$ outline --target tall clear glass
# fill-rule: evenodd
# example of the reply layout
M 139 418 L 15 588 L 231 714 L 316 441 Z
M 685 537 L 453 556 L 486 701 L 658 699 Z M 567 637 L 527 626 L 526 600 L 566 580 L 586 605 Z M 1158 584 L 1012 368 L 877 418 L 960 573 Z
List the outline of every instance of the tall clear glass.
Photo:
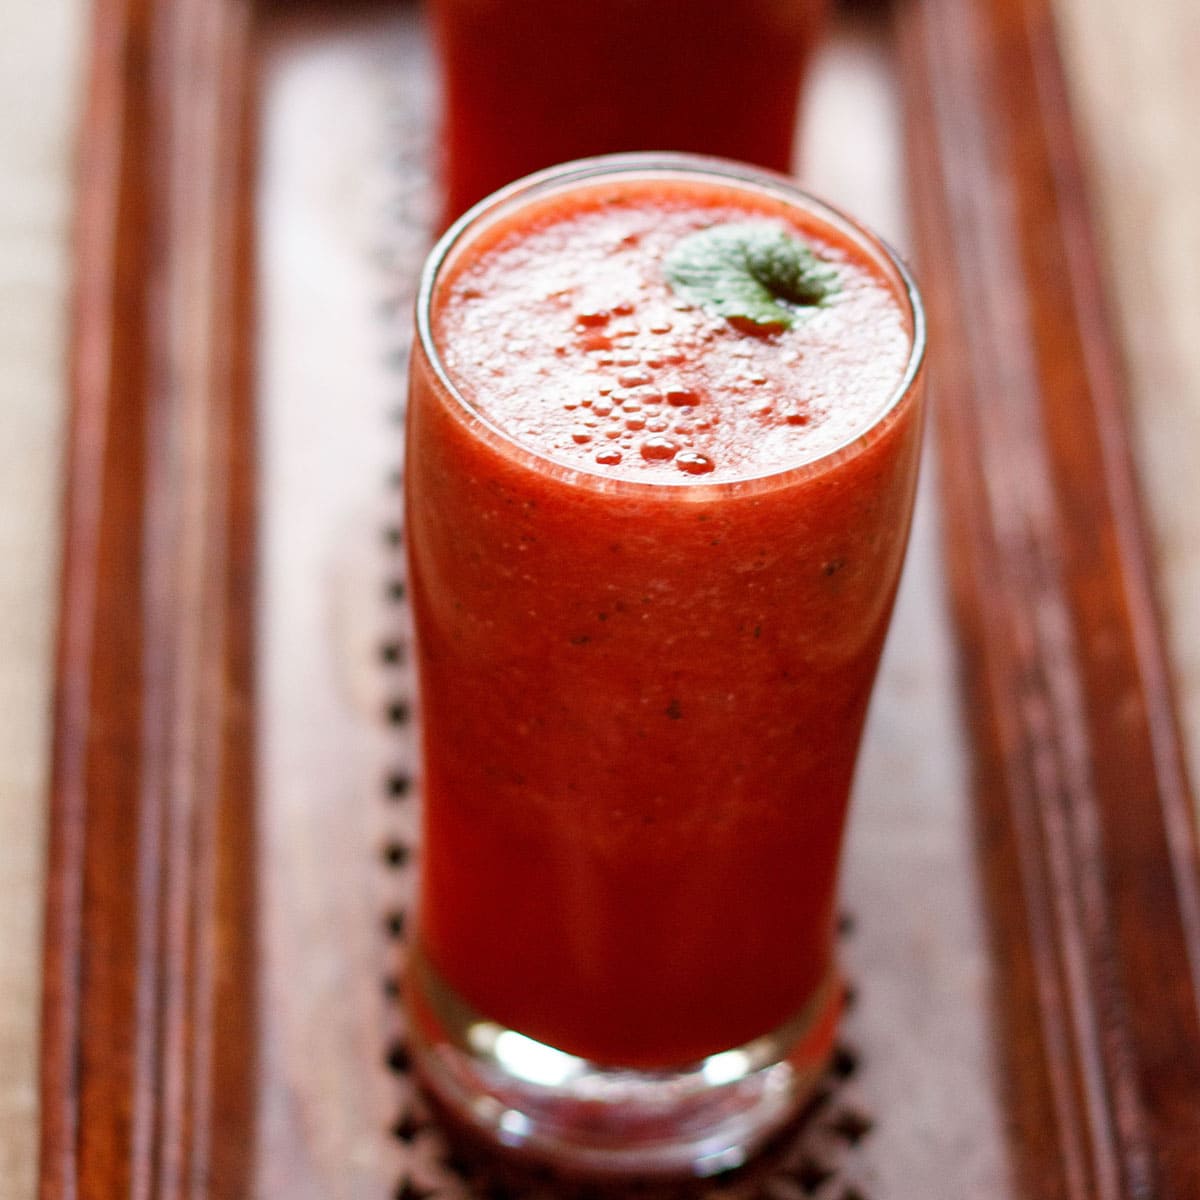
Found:
M 568 164 L 516 184 L 476 207 L 448 231 L 427 260 L 420 290 L 409 402 L 406 532 L 417 639 L 423 737 L 422 879 L 407 987 L 417 1068 L 453 1112 L 501 1144 L 589 1172 L 715 1172 L 737 1165 L 799 1106 L 830 1054 L 842 997 L 834 956 L 835 890 L 846 808 L 865 715 L 905 552 L 921 444 L 924 323 L 918 292 L 904 266 L 875 235 L 773 174 L 697 156 L 627 155 Z M 562 464 L 484 416 L 458 386 L 438 339 L 438 307 L 454 301 L 442 280 L 501 228 L 519 239 L 524 221 L 614 180 L 713 189 L 753 207 L 769 203 L 801 227 L 829 236 L 869 266 L 900 309 L 907 357 L 866 420 L 844 443 L 763 474 L 713 483 L 680 472 L 664 481 L 618 478 Z

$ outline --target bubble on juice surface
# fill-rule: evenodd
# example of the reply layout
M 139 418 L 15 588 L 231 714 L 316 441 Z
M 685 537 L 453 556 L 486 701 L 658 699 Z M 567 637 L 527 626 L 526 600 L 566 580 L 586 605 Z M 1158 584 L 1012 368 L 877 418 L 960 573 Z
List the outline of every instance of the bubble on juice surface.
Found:
M 697 475 L 709 473 L 715 469 L 715 463 L 708 456 L 692 450 L 684 450 L 675 456 L 674 462 L 677 467 L 687 473 Z
M 591 440 L 591 433 L 588 428 L 580 425 L 572 426 L 571 433 L 572 440 L 577 444 L 585 444 Z
M 611 318 L 611 313 L 604 309 L 589 309 L 577 313 L 575 319 L 576 326 L 583 328 L 604 326 Z
M 598 450 L 595 455 L 595 461 L 601 465 L 615 465 L 620 463 L 622 459 L 622 452 L 614 446 L 610 446 Z
M 653 435 L 644 439 L 640 448 L 641 456 L 648 461 L 667 461 L 674 457 L 678 449 L 676 443 L 667 437 L 659 435 Z
M 690 407 L 698 405 L 700 401 L 699 395 L 695 390 L 678 386 L 665 389 L 664 394 L 667 403 L 674 407 Z

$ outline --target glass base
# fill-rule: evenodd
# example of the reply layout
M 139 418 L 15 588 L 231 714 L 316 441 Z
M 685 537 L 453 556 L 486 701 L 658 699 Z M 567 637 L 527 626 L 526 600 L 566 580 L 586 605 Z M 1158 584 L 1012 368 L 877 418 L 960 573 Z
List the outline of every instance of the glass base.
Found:
M 765 1036 L 674 1069 L 645 1070 L 603 1066 L 564 1052 L 479 1016 L 445 984 L 422 956 L 411 955 L 408 988 L 413 1061 L 421 1080 L 451 1115 L 498 1146 L 569 1172 L 591 1175 L 712 1175 L 739 1167 L 804 1105 L 830 1055 L 843 993 L 835 973 L 830 973 L 801 1012 Z

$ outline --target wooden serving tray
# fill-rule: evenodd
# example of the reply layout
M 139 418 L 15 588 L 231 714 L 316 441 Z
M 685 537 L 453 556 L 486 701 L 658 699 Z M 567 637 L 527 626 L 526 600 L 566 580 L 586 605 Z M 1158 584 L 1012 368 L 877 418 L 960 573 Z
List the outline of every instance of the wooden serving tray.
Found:
M 407 4 L 253 3 L 248 0 L 97 0 L 79 204 L 70 473 L 57 692 L 42 1074 L 42 1198 L 544 1198 L 591 1194 L 587 1188 L 514 1172 L 447 1138 L 410 1080 L 400 1004 L 417 801 L 399 500 L 409 307 L 433 212 L 430 60 L 421 11 Z M 906 244 L 905 192 L 932 321 L 936 420 L 912 552 L 861 765 L 846 873 L 843 950 L 855 988 L 839 1049 L 810 1111 L 754 1168 L 689 1193 L 752 1200 L 888 1200 L 1200 1197 L 1200 891 L 1193 821 L 1125 428 L 1121 367 L 1108 317 L 1048 0 L 899 0 L 840 21 L 813 84 L 804 179 Z M 628 1184 L 619 1195 L 675 1193 Z

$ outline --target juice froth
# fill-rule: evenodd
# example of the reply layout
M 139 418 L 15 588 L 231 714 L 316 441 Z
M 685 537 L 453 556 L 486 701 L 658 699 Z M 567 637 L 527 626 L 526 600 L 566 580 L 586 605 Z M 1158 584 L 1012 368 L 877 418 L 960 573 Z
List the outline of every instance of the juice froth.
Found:
M 439 287 L 434 327 L 447 370 L 470 405 L 513 439 L 560 464 L 627 480 L 720 482 L 769 474 L 827 454 L 868 426 L 894 393 L 907 365 L 912 335 L 892 289 L 862 255 L 830 228 L 798 221 L 780 205 L 714 189 L 644 182 L 596 187 L 587 195 L 573 195 L 569 208 L 551 198 L 521 217 L 520 230 L 501 224 L 479 239 L 469 259 L 456 261 Z M 673 246 L 698 229 L 746 219 L 799 236 L 837 270 L 837 288 L 825 303 L 804 312 L 790 330 L 756 335 L 680 297 L 662 269 Z

